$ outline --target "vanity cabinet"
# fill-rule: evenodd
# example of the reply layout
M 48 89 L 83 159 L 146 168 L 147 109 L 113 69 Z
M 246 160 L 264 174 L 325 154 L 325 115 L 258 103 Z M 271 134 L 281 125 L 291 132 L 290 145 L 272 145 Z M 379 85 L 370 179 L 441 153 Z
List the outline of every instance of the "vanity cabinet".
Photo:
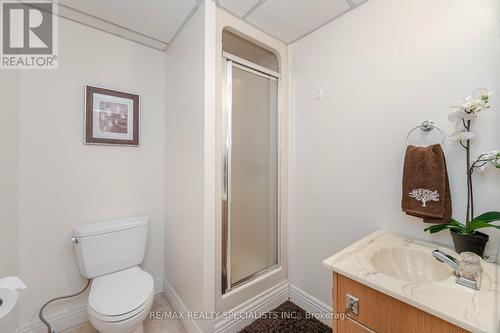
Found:
M 333 305 L 334 313 L 344 313 L 348 307 L 347 300 L 348 294 L 358 299 L 358 315 L 351 311 L 347 311 L 348 315 L 345 319 L 335 319 L 335 315 L 333 322 L 333 331 L 336 333 L 364 333 L 368 332 L 387 333 L 464 333 L 468 331 L 414 307 L 339 274 L 334 272 L 333 275 Z

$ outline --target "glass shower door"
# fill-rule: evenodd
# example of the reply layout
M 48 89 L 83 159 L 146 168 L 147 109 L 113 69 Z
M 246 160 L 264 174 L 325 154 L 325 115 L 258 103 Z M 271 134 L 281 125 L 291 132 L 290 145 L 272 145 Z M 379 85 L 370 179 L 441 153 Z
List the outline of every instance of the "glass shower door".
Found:
M 223 291 L 225 292 L 279 266 L 279 149 L 278 78 L 227 59 L 226 64 L 227 103 L 225 115 L 226 123 L 226 139 L 224 199 L 223 243 Z

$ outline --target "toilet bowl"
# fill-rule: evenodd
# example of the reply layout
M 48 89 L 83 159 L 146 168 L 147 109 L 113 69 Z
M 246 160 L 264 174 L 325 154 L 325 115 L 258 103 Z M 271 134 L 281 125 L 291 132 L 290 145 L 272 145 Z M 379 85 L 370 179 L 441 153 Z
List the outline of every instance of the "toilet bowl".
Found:
M 144 333 L 143 322 L 147 317 L 152 306 L 154 295 L 154 286 L 153 279 L 150 274 L 136 266 L 125 270 L 98 277 L 93 279 L 87 306 L 90 321 L 95 328 L 101 333 Z

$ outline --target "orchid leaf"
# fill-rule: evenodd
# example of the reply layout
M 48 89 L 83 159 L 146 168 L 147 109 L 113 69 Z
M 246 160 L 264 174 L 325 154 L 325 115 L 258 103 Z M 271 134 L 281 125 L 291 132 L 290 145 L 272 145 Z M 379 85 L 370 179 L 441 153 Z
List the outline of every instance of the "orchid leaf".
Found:
M 425 232 L 429 231 L 432 234 L 448 229 L 451 229 L 456 231 L 460 233 L 465 233 L 465 226 L 457 221 L 452 219 L 450 223 L 444 224 L 439 224 L 428 227 L 424 229 Z
M 465 228 L 465 225 L 454 219 L 451 219 L 449 224 L 452 225 L 459 227 Z
M 487 222 L 500 221 L 500 212 L 492 211 L 493 212 L 488 212 L 481 215 L 473 219 L 475 220 L 472 221 L 480 221 Z
M 452 228 L 451 227 L 451 226 L 447 224 L 443 224 L 441 225 L 437 225 L 431 226 L 427 228 L 424 229 L 425 232 L 429 231 L 431 235 L 432 234 L 437 233 L 446 229 Z
M 475 230 L 483 228 L 488 228 L 492 227 L 495 228 L 500 229 L 500 226 L 498 226 L 491 224 L 491 223 L 479 220 L 473 220 L 475 221 L 471 221 L 470 226 L 471 230 Z

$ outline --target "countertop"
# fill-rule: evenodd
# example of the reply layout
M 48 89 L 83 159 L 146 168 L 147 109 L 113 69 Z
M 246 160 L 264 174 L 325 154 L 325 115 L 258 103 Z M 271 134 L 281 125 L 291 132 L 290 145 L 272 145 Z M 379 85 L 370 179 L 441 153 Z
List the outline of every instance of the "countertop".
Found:
M 398 279 L 377 271 L 372 265 L 371 254 L 378 249 L 400 247 L 422 251 L 430 255 L 433 250 L 438 249 L 457 258 L 461 258 L 458 254 L 446 247 L 385 231 L 379 230 L 354 243 L 322 262 L 329 269 L 399 300 L 472 332 L 483 333 L 500 333 L 500 265 L 481 261 L 483 271 L 480 291 L 473 290 L 457 284 L 453 275 L 444 280 L 436 282 L 409 282 Z

